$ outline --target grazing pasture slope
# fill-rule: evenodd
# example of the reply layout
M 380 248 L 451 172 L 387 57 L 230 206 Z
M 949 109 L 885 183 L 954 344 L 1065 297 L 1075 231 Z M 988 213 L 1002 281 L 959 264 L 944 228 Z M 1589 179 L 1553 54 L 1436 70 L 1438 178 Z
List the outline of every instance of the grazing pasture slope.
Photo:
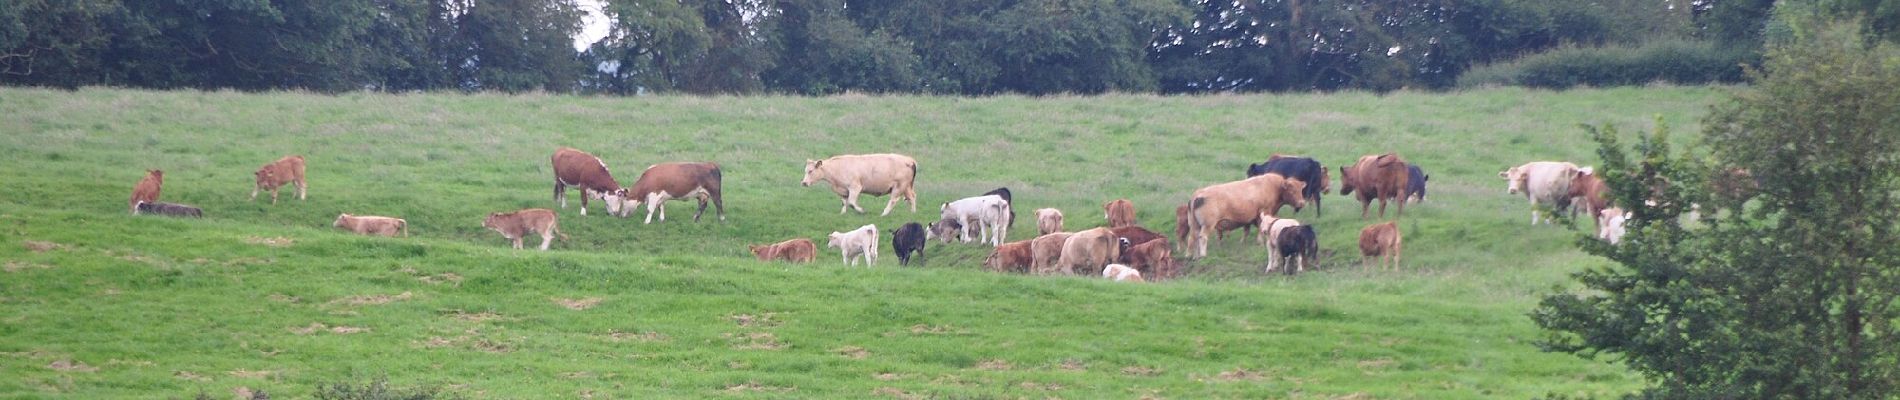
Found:
M 1155 97 L 672 97 L 594 98 L 538 95 L 405 95 L 0 89 L 0 371 L 0 397 L 182 397 L 264 390 L 276 398 L 306 398 L 321 384 L 386 379 L 400 387 L 434 386 L 475 398 L 840 397 L 1283 398 L 1524 398 L 1548 394 L 1608 395 L 1630 391 L 1638 379 L 1618 365 L 1536 351 L 1538 332 L 1524 315 L 1542 292 L 1565 284 L 1565 274 L 1604 262 L 1572 249 L 1584 230 L 1524 225 L 1525 200 L 1506 193 L 1499 171 L 1532 160 L 1591 161 L 1594 152 L 1576 123 L 1646 127 L 1657 119 L 1690 131 L 1720 89 L 1652 87 L 1560 92 L 1490 89 L 1448 94 Z M 992 247 L 972 243 L 928 244 L 924 267 L 842 267 L 835 249 L 821 249 L 813 264 L 756 261 L 747 247 L 875 225 L 882 231 L 939 218 L 935 205 L 1008 186 L 1016 209 L 1060 208 L 1068 232 L 1105 225 L 1104 202 L 1129 198 L 1143 227 L 1167 233 L 1176 208 L 1198 187 L 1245 178 L 1247 167 L 1277 153 L 1312 156 L 1332 169 L 1361 155 L 1390 152 L 1432 172 L 1432 201 L 1409 206 L 1401 219 L 1406 257 L 1397 273 L 1358 269 L 1356 231 L 1376 221 L 1350 213 L 1283 212 L 1315 229 L 1321 251 L 1302 274 L 1264 276 L 1266 250 L 1234 232 L 1184 269 L 1186 279 L 1144 284 L 989 273 L 980 268 Z M 623 180 L 660 161 L 709 161 L 721 167 L 727 221 L 673 218 L 650 225 L 551 202 L 549 153 L 568 145 L 599 156 Z M 899 153 L 915 158 L 920 210 L 840 214 L 837 194 L 799 185 L 803 161 L 837 154 Z M 548 251 L 518 250 L 480 223 L 489 212 L 553 208 L 566 235 Z M 257 166 L 288 154 L 304 155 L 311 193 L 303 201 L 249 201 Z M 203 207 L 203 220 L 127 215 L 124 197 L 148 170 L 164 170 L 163 200 Z M 403 218 L 409 238 L 364 237 L 331 227 L 340 213 Z M 1009 238 L 1028 240 L 1037 228 L 1018 223 Z

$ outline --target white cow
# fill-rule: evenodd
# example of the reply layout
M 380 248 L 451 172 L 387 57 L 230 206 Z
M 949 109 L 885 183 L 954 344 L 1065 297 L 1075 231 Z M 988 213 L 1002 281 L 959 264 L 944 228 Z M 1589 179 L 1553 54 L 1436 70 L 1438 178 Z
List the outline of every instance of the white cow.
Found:
M 1626 233 L 1625 225 L 1628 219 L 1633 215 L 1629 212 L 1619 208 L 1609 208 L 1601 211 L 1601 214 L 1597 217 L 1599 228 L 1598 237 L 1612 244 L 1617 244 Z
M 957 221 L 961 224 L 960 239 L 966 243 L 972 240 L 972 234 L 977 235 L 975 239 L 993 246 L 1000 246 L 1005 240 L 1009 218 L 1009 202 L 998 195 L 986 195 L 961 199 L 947 203 L 940 207 L 943 219 Z
M 829 240 L 826 248 L 838 248 L 842 251 L 843 261 L 848 265 L 855 265 L 854 256 L 862 255 L 868 268 L 874 264 L 878 254 L 879 236 L 876 225 L 869 224 L 848 232 L 833 232 L 828 235 Z
M 1103 277 L 1119 282 L 1126 281 L 1143 282 L 1144 280 L 1138 270 L 1122 264 L 1109 264 L 1103 269 Z
M 1541 212 L 1535 209 L 1536 205 L 1542 204 L 1549 205 L 1553 211 L 1562 211 L 1568 208 L 1570 201 L 1569 186 L 1576 176 L 1586 171 L 1573 164 L 1567 162 L 1539 161 L 1524 164 L 1499 173 L 1500 177 L 1508 181 L 1507 191 L 1512 194 L 1523 193 L 1533 206 L 1531 224 L 1538 224 Z M 1555 214 L 1544 216 L 1543 222 L 1547 224 L 1554 222 Z

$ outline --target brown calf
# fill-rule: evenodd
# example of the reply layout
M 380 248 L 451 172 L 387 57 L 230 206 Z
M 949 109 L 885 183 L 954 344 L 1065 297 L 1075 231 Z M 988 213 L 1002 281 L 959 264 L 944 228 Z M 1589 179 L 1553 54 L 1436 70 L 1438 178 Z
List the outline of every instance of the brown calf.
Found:
M 1064 232 L 1057 232 L 1040 236 L 1032 240 L 1031 250 L 1032 256 L 1031 262 L 1032 272 L 1038 275 L 1048 275 L 1056 272 L 1056 264 L 1060 257 L 1064 245 L 1072 233 Z
M 1119 199 L 1108 202 L 1104 205 L 1104 209 L 1106 216 L 1108 227 L 1113 228 L 1128 226 L 1132 226 L 1136 224 L 1136 213 L 1131 201 L 1124 199 Z
M 815 259 L 816 247 L 813 241 L 803 238 L 797 238 L 777 243 L 765 245 L 752 245 L 747 247 L 759 261 L 785 260 L 794 263 L 812 263 Z
M 136 184 L 128 201 L 129 210 L 131 214 L 135 215 L 139 214 L 138 204 L 142 202 L 149 203 L 157 203 L 162 189 L 163 173 L 161 170 L 148 170 L 148 174 Z
M 303 157 L 298 155 L 290 155 L 264 165 L 254 172 L 254 189 L 250 200 L 255 200 L 260 190 L 269 190 L 271 194 L 272 205 L 277 202 L 279 188 L 286 184 L 293 184 L 297 187 L 298 200 L 306 199 L 305 161 Z
M 1604 181 L 1587 168 L 1583 168 L 1572 179 L 1568 189 L 1568 195 L 1571 199 L 1572 207 L 1569 214 L 1574 218 L 1578 211 L 1582 211 L 1592 216 L 1600 215 L 1601 211 L 1609 207 L 1609 190 Z
M 364 235 L 373 235 L 393 237 L 399 233 L 403 236 L 408 236 L 406 230 L 406 221 L 399 218 L 376 216 L 355 216 L 343 212 L 334 222 L 333 227 Z
M 1385 223 L 1370 225 L 1362 229 L 1359 239 L 1359 245 L 1362 256 L 1362 265 L 1366 264 L 1372 257 L 1381 257 L 1380 266 L 1383 270 L 1388 262 L 1393 270 L 1397 270 L 1402 250 L 1402 235 L 1395 222 L 1385 222 Z
M 1006 243 L 997 247 L 986 259 L 983 264 L 987 270 L 994 272 L 1006 272 L 1027 273 L 1032 264 L 1033 253 L 1032 251 L 1033 239 Z
M 1158 280 L 1173 277 L 1177 272 L 1171 254 L 1170 245 L 1167 239 L 1158 239 L 1131 246 L 1127 252 L 1122 256 L 1123 263 L 1140 271 L 1142 275 Z

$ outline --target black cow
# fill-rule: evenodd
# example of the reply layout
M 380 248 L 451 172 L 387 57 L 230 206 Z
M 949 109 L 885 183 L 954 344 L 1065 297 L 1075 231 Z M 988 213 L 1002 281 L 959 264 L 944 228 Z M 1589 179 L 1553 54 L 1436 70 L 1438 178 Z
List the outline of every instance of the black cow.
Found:
M 151 202 L 151 203 L 140 201 L 136 206 L 141 214 L 147 213 L 161 215 L 183 217 L 202 218 L 202 210 L 196 207 L 180 204 L 160 202 Z
M 1273 245 L 1277 252 L 1276 256 L 1280 258 L 1277 262 L 1289 275 L 1295 273 L 1295 264 L 1289 264 L 1290 260 L 1298 259 L 1298 269 L 1303 270 L 1305 265 L 1316 262 L 1318 253 L 1318 248 L 1316 232 L 1310 225 L 1299 225 L 1291 227 L 1283 228 L 1280 235 L 1275 238 Z M 1270 266 L 1274 263 L 1270 261 Z
M 1409 165 L 1409 179 L 1406 191 L 1406 200 L 1414 203 L 1426 201 L 1426 188 L 1429 177 L 1416 165 Z
M 1308 201 L 1315 206 L 1317 215 L 1323 216 L 1323 211 L 1321 205 L 1321 195 L 1330 191 L 1328 172 L 1319 162 L 1311 158 L 1290 156 L 1274 155 L 1267 162 L 1260 164 L 1250 164 L 1248 171 L 1248 178 L 1269 173 L 1273 173 L 1305 183 L 1304 196 Z M 1300 211 L 1300 207 L 1296 207 L 1295 212 Z
M 909 222 L 894 231 L 892 244 L 900 260 L 900 266 L 907 266 L 913 251 L 918 257 L 921 263 L 926 242 L 926 233 L 923 226 L 914 222 Z
M 1008 204 L 1009 208 L 1008 212 L 1009 218 L 1005 228 L 1012 228 L 1016 219 L 1016 213 L 1014 212 L 1013 205 L 1014 205 L 1012 195 L 1009 189 L 1005 187 L 1001 187 L 985 193 L 982 195 L 996 195 L 1000 197 Z

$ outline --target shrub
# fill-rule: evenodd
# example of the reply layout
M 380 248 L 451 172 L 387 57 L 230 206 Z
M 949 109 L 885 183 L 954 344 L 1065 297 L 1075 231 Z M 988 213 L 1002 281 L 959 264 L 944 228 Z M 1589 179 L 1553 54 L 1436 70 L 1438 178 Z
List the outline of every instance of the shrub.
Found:
M 1567 46 L 1509 61 L 1473 68 L 1459 78 L 1459 87 L 1474 87 L 1491 85 L 1519 86 L 1559 89 L 1577 86 L 1599 86 L 1641 85 L 1656 82 L 1691 84 L 1741 82 L 1744 78 L 1742 65 L 1758 63 L 1759 56 L 1745 49 L 1719 46 L 1709 41 L 1661 40 L 1634 46 L 1577 47 Z

